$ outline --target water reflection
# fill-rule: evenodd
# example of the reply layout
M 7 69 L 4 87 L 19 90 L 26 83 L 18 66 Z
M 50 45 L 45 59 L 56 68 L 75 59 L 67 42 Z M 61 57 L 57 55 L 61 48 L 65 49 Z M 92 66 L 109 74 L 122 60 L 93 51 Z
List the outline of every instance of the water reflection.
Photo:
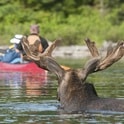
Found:
M 4 90 L 4 88 L 7 89 L 12 89 L 8 91 L 10 91 L 10 95 L 11 94 L 17 95 L 15 96 L 21 95 L 21 90 L 24 89 L 25 89 L 25 95 L 30 96 L 38 96 L 42 94 L 42 90 L 41 90 L 43 86 L 47 84 L 47 77 L 46 75 L 48 74 L 43 75 L 38 73 L 33 74 L 35 73 L 31 72 L 33 73 L 29 72 L 31 73 L 15 72 L 4 72 L 0 73 L 0 85 Z
M 43 86 L 47 83 L 47 76 L 46 75 L 42 75 L 36 74 L 38 75 L 34 74 L 36 75 L 32 74 L 27 74 L 24 76 L 24 80 L 26 89 L 26 94 L 29 96 L 38 96 L 42 94 L 43 93 L 45 92 L 42 90 L 41 90 Z
M 13 72 L 15 73 L 11 72 L 1 72 L 0 75 L 0 79 L 2 84 L 0 84 L 0 85 L 13 87 L 16 88 L 17 86 L 17 88 L 21 86 L 22 86 L 23 79 L 21 78 L 23 77 L 21 72 Z
M 52 73 L 48 73 L 47 76 L 37 73 L 24 73 L 18 72 L 14 73 L 4 72 L 0 72 L 0 123 L 5 124 L 3 123 L 14 124 L 49 124 L 71 124 L 90 123 L 94 124 L 105 123 L 116 123 L 120 124 L 124 123 L 124 114 L 122 113 L 112 113 L 98 112 L 100 113 L 95 112 L 88 114 L 90 113 L 74 114 L 60 114 L 58 110 L 58 107 L 59 103 L 56 98 L 57 83 L 56 76 L 51 74 Z M 99 95 L 102 97 L 115 97 L 123 99 L 124 97 L 124 84 L 123 82 L 124 78 L 123 73 L 124 75 L 123 63 L 120 64 L 115 66 L 105 71 L 101 72 L 92 75 L 87 79 L 91 82 L 93 82 Z

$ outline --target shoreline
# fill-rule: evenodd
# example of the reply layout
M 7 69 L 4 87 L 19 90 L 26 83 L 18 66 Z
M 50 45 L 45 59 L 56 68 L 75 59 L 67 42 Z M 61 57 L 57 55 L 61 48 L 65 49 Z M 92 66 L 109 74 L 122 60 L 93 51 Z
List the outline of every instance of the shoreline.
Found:
M 58 46 L 53 50 L 52 55 L 54 58 L 58 58 L 56 57 L 61 58 L 67 59 L 65 58 L 80 59 L 90 57 L 92 57 L 90 52 L 87 46 L 83 45 L 85 46 L 74 45 L 70 45 L 72 46 Z M 108 46 L 108 43 L 106 46 L 102 46 L 102 47 L 98 49 L 102 56 L 104 56 L 106 54 L 106 50 Z M 8 47 L 9 46 L 0 46 L 0 53 L 4 53 L 5 51 Z M 121 58 L 124 59 L 124 57 Z

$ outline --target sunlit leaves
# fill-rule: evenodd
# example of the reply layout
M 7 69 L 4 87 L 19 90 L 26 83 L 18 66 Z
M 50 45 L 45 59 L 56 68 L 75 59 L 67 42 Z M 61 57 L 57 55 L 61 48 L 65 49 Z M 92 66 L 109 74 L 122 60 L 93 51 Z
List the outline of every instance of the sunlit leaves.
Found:
M 122 0 L 67 0 L 0 0 L 0 31 L 1 37 L 5 37 L 7 39 L 4 41 L 8 42 L 9 39 L 14 33 L 21 32 L 22 34 L 26 32 L 27 34 L 29 31 L 29 26 L 33 23 L 37 23 L 40 25 L 41 29 L 41 34 L 48 38 L 51 41 L 59 37 L 63 39 L 65 45 L 76 44 L 82 44 L 83 40 L 87 37 L 89 37 L 95 41 L 100 43 L 104 41 L 105 40 L 109 40 L 116 41 L 119 39 L 124 39 L 124 30 L 123 32 L 124 26 L 124 21 L 123 23 L 124 17 L 124 1 Z M 0 43 L 4 42 L 2 41 L 2 39 Z

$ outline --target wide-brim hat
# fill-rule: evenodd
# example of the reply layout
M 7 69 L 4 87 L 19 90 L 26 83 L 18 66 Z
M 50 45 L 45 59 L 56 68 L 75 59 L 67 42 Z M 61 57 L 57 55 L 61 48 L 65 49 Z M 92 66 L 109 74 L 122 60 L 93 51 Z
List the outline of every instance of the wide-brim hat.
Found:
M 16 44 L 19 44 L 21 40 L 23 37 L 24 36 L 20 34 L 16 34 L 14 37 L 14 39 L 13 37 L 10 41 L 10 43 Z

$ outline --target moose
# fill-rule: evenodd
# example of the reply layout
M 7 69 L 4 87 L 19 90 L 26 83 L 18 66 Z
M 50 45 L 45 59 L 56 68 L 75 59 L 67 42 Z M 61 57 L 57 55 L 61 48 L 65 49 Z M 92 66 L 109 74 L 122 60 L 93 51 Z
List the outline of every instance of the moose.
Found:
M 105 57 L 101 56 L 94 42 L 87 38 L 85 42 L 92 56 L 92 58 L 88 61 L 86 63 L 84 67 L 77 69 L 73 69 L 71 68 L 66 70 L 61 67 L 61 65 L 56 62 L 55 58 L 52 57 L 52 52 L 57 45 L 60 41 L 59 39 L 54 41 L 45 51 L 44 53 L 38 53 L 40 52 L 35 53 L 31 50 L 27 40 L 25 36 L 22 41 L 22 45 L 24 50 L 25 50 L 27 56 L 39 66 L 39 67 L 49 71 L 53 73 L 57 76 L 58 81 L 58 85 L 57 94 L 60 105 L 61 110 L 67 113 L 89 112 L 92 111 L 107 111 L 124 112 L 124 101 L 123 99 L 109 98 L 100 98 L 97 94 L 97 93 L 93 84 L 87 82 L 87 77 L 91 74 L 96 72 L 101 71 L 107 68 L 119 60 L 124 56 L 124 42 L 122 41 L 117 43 L 117 45 L 115 46 L 108 47 L 108 49 Z

